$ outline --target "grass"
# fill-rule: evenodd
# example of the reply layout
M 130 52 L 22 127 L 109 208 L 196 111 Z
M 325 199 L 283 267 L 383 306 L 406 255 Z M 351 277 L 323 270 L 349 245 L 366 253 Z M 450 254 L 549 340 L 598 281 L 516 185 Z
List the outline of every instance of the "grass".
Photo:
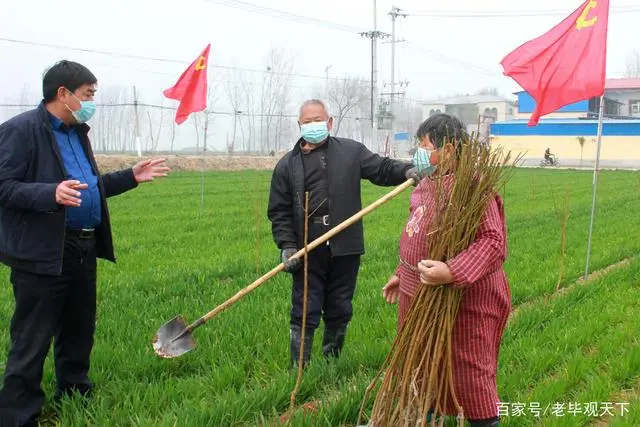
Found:
M 288 371 L 288 318 L 290 306 L 290 276 L 280 274 L 195 332 L 198 348 L 176 360 L 159 359 L 152 351 L 151 338 L 160 325 L 181 313 L 190 322 L 215 307 L 279 263 L 279 255 L 272 240 L 266 213 L 270 172 L 247 171 L 235 173 L 211 173 L 206 176 L 205 213 L 200 213 L 200 174 L 180 173 L 110 200 L 118 265 L 99 262 L 98 324 L 92 362 L 92 375 L 97 393 L 86 410 L 77 400 L 67 401 L 57 416 L 62 426 L 206 426 L 266 425 L 287 410 L 296 375 Z M 499 389 L 504 402 L 567 402 L 608 401 L 638 383 L 640 356 L 636 338 L 640 329 L 637 314 L 639 265 L 636 261 L 553 299 L 560 271 L 562 227 L 555 208 L 564 204 L 565 188 L 570 188 L 564 271 L 561 287 L 570 285 L 584 273 L 592 178 L 588 171 L 519 170 L 504 192 L 509 226 L 509 258 L 506 265 L 514 307 L 529 301 L 511 322 L 505 336 L 500 362 Z M 398 240 L 407 216 L 409 190 L 365 218 L 366 253 L 363 258 L 354 304 L 354 319 L 350 327 L 343 357 L 333 364 L 314 363 L 304 375 L 297 402 L 319 400 L 319 411 L 309 416 L 297 415 L 292 425 L 347 426 L 355 423 L 364 390 L 385 358 L 394 337 L 397 307 L 384 304 L 380 290 L 397 264 Z M 591 259 L 591 271 L 640 254 L 639 173 L 610 171 L 601 173 Z M 0 322 L 8 326 L 14 306 L 6 268 L 0 270 L 4 286 L 0 287 Z M 628 416 L 610 419 L 616 425 L 639 425 L 638 397 L 631 394 Z M 592 417 L 545 417 L 542 425 L 588 425 Z M 392 190 L 363 183 L 363 206 Z M 49 397 L 55 386 L 51 357 L 45 367 L 44 387 Z M 0 371 L 7 358 L 8 327 L 0 329 Z M 531 416 L 507 419 L 507 425 L 536 425 Z M 320 361 L 321 329 L 317 330 L 312 359 Z M 256 211 L 263 213 L 257 223 Z

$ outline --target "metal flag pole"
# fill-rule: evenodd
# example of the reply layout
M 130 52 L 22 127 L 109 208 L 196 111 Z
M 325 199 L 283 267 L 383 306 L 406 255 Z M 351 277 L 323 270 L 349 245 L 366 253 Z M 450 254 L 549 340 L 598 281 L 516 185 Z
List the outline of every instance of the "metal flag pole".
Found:
M 592 202 L 591 213 L 588 237 L 588 241 L 585 272 L 584 278 L 586 281 L 589 273 L 589 267 L 591 248 L 593 227 L 594 221 L 596 201 L 597 181 L 601 149 L 602 129 L 603 125 L 604 105 L 605 102 L 603 93 L 600 100 L 597 135 L 597 150 L 596 159 L 594 167 L 593 181 L 592 185 L 593 187 Z

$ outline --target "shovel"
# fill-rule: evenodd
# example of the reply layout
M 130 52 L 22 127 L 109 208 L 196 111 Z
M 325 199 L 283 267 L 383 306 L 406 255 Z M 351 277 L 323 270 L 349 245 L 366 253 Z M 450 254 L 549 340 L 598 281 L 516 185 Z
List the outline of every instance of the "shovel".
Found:
M 182 316 L 177 316 L 160 327 L 153 340 L 153 348 L 157 355 L 164 358 L 176 358 L 190 351 L 196 347 L 196 342 L 192 335 L 193 330 L 203 325 L 209 320 L 234 304 L 268 280 L 284 269 L 284 262 L 280 264 L 245 288 L 239 291 L 235 295 L 188 326 Z M 314 249 L 356 222 L 366 215 L 393 198 L 414 184 L 414 179 L 409 179 L 390 192 L 316 239 L 308 245 L 308 252 Z M 291 259 L 303 257 L 305 253 L 304 247 L 293 255 Z

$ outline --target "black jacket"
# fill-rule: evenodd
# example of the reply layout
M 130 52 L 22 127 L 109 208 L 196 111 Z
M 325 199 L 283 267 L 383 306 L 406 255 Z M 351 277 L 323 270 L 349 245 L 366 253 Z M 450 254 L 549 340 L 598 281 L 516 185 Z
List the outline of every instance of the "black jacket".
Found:
M 370 151 L 362 144 L 350 139 L 331 137 L 327 143 L 327 154 L 329 209 L 331 229 L 361 210 L 361 192 L 360 179 L 367 179 L 373 183 L 382 186 L 396 186 L 406 181 L 405 173 L 413 165 L 409 163 L 382 157 Z M 299 140 L 293 149 L 281 158 L 273 171 L 268 208 L 268 217 L 272 223 L 272 232 L 275 243 L 281 250 L 285 244 L 295 244 L 300 250 L 304 245 L 304 173 Z M 332 256 L 364 254 L 363 224 L 360 220 L 338 234 L 330 240 Z
M 55 192 L 58 184 L 67 179 L 59 149 L 54 137 L 47 111 L 42 102 L 36 109 L 21 113 L 0 125 L 0 262 L 13 268 L 37 274 L 59 276 L 62 270 L 63 246 L 65 237 L 66 209 L 55 201 Z M 100 176 L 88 136 L 89 126 L 84 124 L 77 127 L 81 143 L 98 178 L 102 209 L 102 223 L 96 230 L 96 248 L 98 257 L 115 262 L 109 214 L 105 198 L 120 194 L 137 186 L 132 169 L 124 170 Z

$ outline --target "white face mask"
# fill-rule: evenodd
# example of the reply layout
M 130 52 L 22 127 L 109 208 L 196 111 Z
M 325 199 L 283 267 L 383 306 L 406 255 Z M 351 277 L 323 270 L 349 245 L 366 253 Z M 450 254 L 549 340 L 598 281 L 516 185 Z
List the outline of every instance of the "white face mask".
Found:
M 436 166 L 431 165 L 430 159 L 432 154 L 434 150 L 428 150 L 422 147 L 418 147 L 415 152 L 412 159 L 413 165 L 418 171 L 419 173 L 423 173 L 427 176 L 432 174 L 435 170 Z
M 82 101 L 69 91 L 70 94 L 80 103 L 81 107 L 78 111 L 73 111 L 66 103 L 65 105 L 69 110 L 78 123 L 84 123 L 91 119 L 95 113 L 96 109 L 95 101 Z
M 300 129 L 302 138 L 307 142 L 311 144 L 318 144 L 325 140 L 329 136 L 328 123 L 327 121 L 322 121 L 318 122 L 314 122 L 301 125 Z

